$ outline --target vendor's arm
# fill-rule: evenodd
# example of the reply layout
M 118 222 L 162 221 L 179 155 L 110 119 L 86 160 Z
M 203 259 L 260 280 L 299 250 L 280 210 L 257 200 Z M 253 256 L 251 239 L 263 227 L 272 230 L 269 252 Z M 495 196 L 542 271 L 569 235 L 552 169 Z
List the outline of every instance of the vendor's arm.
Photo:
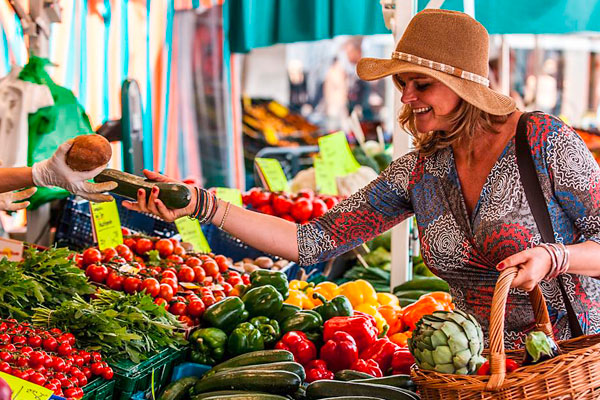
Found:
M 7 192 L 24 188 L 29 186 L 33 186 L 32 171 L 32 167 L 16 167 L 14 168 L 0 168 L 0 193 Z

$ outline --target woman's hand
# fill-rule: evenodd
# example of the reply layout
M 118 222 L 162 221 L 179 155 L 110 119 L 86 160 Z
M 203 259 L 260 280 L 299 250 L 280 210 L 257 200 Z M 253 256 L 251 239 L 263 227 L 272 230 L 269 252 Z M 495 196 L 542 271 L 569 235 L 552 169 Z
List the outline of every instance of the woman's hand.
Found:
M 18 210 L 23 209 L 29 206 L 30 202 L 25 200 L 29 198 L 36 192 L 37 188 L 36 187 L 32 187 L 25 190 L 14 192 L 0 193 L 0 210 L 9 211 L 14 211 Z
M 187 207 L 179 209 L 168 209 L 158 197 L 159 193 L 159 189 L 156 185 L 151 192 L 150 197 L 146 201 L 146 194 L 144 189 L 139 189 L 137 193 L 137 202 L 127 201 L 123 201 L 122 205 L 126 208 L 131 210 L 153 214 L 166 221 L 171 222 L 181 217 L 191 215 L 194 211 L 197 200 L 194 188 L 188 185 L 191 193 L 191 201 Z M 150 180 L 158 182 L 171 182 L 182 183 L 172 179 L 153 171 L 143 170 L 145 176 Z
M 513 280 L 511 287 L 523 289 L 528 292 L 532 291 L 538 283 L 544 279 L 551 269 L 551 259 L 549 254 L 543 247 L 534 247 L 515 254 L 505 259 L 496 266 L 499 272 L 508 267 L 515 266 L 518 268 L 517 276 Z

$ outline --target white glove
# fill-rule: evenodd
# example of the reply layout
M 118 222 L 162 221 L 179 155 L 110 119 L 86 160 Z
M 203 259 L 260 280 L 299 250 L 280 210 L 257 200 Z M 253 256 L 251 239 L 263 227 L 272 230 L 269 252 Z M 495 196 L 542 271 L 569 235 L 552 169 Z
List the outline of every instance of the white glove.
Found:
M 26 208 L 30 203 L 27 201 L 21 201 L 29 198 L 36 192 L 37 188 L 32 187 L 22 191 L 14 192 L 0 193 L 0 210 L 9 211 L 14 211 Z
M 73 171 L 66 163 L 66 155 L 72 144 L 72 139 L 60 145 L 52 157 L 34 164 L 32 168 L 32 175 L 33 181 L 36 186 L 48 187 L 57 186 L 65 189 L 72 193 L 94 202 L 101 202 L 110 201 L 114 198 L 107 194 L 101 194 L 116 188 L 119 185 L 115 182 L 92 183 L 88 181 L 104 170 L 107 166 L 102 166 L 90 171 Z

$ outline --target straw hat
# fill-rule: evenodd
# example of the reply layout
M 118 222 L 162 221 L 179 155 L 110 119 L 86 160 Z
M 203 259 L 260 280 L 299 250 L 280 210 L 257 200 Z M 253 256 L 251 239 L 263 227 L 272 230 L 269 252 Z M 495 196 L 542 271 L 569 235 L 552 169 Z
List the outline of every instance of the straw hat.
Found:
M 357 65 L 358 76 L 364 80 L 375 80 L 390 75 L 409 72 L 425 74 L 439 80 L 450 88 L 461 98 L 488 113 L 495 115 L 506 115 L 515 110 L 515 104 L 512 99 L 489 88 L 488 71 L 488 52 L 489 42 L 487 30 L 478 22 L 466 14 L 460 12 L 435 9 L 427 9 L 415 15 L 411 20 L 390 59 L 362 58 Z M 395 78 L 395 85 L 402 90 Z

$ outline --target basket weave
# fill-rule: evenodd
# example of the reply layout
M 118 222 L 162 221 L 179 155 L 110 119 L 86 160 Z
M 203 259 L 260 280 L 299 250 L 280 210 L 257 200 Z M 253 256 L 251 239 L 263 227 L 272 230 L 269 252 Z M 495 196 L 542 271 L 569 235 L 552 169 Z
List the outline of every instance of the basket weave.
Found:
M 411 372 L 412 378 L 418 387 L 422 400 L 449 399 L 453 400 L 490 399 L 514 400 L 521 399 L 533 400 L 550 399 L 600 399 L 600 335 L 590 335 L 568 340 L 557 342 L 563 354 L 538 364 L 521 367 L 507 375 L 505 371 L 504 326 L 506 299 L 512 282 L 517 273 L 517 267 L 510 267 L 501 273 L 496 285 L 492 303 L 490 322 L 490 347 L 489 351 L 491 376 L 445 374 L 413 367 Z M 545 301 L 540 288 L 537 286 L 529 295 L 536 320 L 536 328 L 551 336 L 552 330 Z M 508 352 L 512 359 L 520 360 L 523 358 L 523 349 Z

